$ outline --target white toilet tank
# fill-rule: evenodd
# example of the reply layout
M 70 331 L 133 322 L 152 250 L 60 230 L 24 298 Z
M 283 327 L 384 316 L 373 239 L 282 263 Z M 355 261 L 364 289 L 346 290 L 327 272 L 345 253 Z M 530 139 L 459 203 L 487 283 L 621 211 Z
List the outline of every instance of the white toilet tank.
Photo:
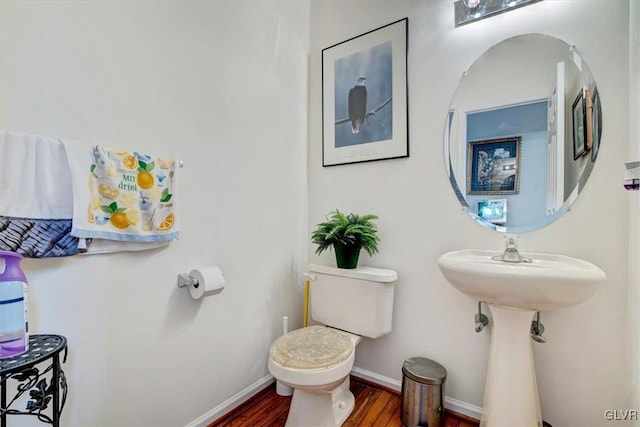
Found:
M 310 309 L 312 319 L 323 324 L 358 335 L 372 338 L 376 338 L 391 332 L 394 292 L 397 275 L 395 271 L 363 266 L 355 269 L 345 269 L 309 264 L 310 286 Z

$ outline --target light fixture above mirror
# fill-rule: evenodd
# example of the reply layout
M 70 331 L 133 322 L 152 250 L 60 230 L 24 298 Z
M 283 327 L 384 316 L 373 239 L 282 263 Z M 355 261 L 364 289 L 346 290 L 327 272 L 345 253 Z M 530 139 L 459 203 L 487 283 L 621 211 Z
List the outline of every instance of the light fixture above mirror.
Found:
M 456 27 L 518 8 L 538 2 L 543 0 L 458 0 L 454 2 L 455 18 L 455 25 Z

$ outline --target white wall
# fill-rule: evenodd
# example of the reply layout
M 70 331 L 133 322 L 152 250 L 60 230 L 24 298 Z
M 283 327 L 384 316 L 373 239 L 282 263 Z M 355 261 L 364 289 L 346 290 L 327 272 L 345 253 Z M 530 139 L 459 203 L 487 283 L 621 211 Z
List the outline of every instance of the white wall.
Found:
M 636 408 L 640 407 L 640 271 L 639 265 L 640 253 L 640 230 L 638 218 L 640 218 L 640 193 L 630 193 L 629 214 L 629 304 L 628 312 L 629 316 L 629 356 L 632 386 L 630 396 L 629 407 Z M 629 94 L 640 94 L 640 4 L 634 0 L 630 0 L 629 27 L 630 34 L 629 55 Z M 640 122 L 636 120 L 629 120 L 629 161 L 640 159 Z M 640 102 L 637 96 L 629 96 L 629 117 L 640 117 Z M 634 424 L 640 427 L 640 419 Z
M 61 333 L 69 339 L 69 357 L 65 367 L 70 390 L 62 421 L 68 426 L 176 426 L 188 423 L 268 374 L 266 364 L 269 345 L 280 333 L 282 315 L 290 314 L 292 327 L 301 325 L 301 292 L 297 279 L 306 263 L 306 193 L 309 2 L 210 2 L 0 1 L 0 126 L 11 130 L 68 138 L 184 159 L 181 184 L 182 238 L 167 248 L 155 251 L 48 260 L 26 260 L 23 265 L 30 282 L 30 317 L 33 333 Z M 185 289 L 176 289 L 176 274 L 211 263 L 220 266 L 226 275 L 226 290 L 199 303 L 190 299 Z M 33 425 L 34 420 L 15 416 L 11 424 Z
M 586 259 L 605 269 L 609 278 L 592 300 L 573 308 L 542 314 L 548 344 L 534 346 L 543 415 L 553 426 L 605 425 L 604 409 L 629 408 L 630 377 L 627 341 L 628 195 L 621 189 L 622 165 L 628 153 L 628 27 L 629 5 L 626 0 L 604 1 L 548 0 L 457 29 L 453 24 L 453 1 L 373 1 L 311 2 L 310 120 L 309 175 L 310 193 L 309 218 L 311 227 L 322 220 L 333 209 L 380 215 L 381 253 L 370 260 L 364 254 L 364 263 L 398 270 L 393 333 L 374 341 L 364 340 L 358 348 L 356 366 L 399 380 L 403 359 L 414 356 L 432 357 L 448 369 L 446 395 L 480 407 L 486 370 L 490 330 L 476 335 L 472 324 L 477 303 L 449 286 L 435 265 L 439 255 L 450 250 L 470 247 L 502 249 L 502 236 L 477 225 L 461 210 L 443 167 L 442 140 L 447 109 L 463 71 L 489 46 L 513 35 L 531 32 L 549 33 L 577 46 L 594 75 L 601 95 L 604 116 L 601 154 L 586 187 L 570 212 L 548 227 L 520 236 L 522 250 L 557 252 Z M 409 78 L 410 158 L 323 168 L 321 158 L 321 49 L 404 17 L 409 16 Z M 311 260 L 332 263 L 330 253 Z

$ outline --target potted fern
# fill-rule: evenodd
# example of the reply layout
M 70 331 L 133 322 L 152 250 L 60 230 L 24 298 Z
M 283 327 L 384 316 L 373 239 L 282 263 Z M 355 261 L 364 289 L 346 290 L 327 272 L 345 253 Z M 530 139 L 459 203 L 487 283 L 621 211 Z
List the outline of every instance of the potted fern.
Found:
M 318 245 L 315 254 L 319 254 L 333 246 L 335 253 L 338 268 L 352 269 L 357 267 L 361 247 L 371 256 L 378 252 L 378 246 L 379 238 L 377 234 L 377 225 L 372 221 L 379 218 L 375 215 L 359 215 L 351 213 L 346 215 L 336 209 L 335 211 L 330 213 L 327 221 L 320 223 L 312 234 L 312 242 Z

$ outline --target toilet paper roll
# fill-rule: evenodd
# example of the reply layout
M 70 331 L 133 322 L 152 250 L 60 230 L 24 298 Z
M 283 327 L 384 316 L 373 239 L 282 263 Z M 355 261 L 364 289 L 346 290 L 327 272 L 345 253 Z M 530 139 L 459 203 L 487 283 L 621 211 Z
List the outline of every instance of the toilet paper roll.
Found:
M 224 287 L 225 283 L 224 277 L 222 271 L 216 266 L 205 267 L 191 270 L 189 277 L 198 281 L 197 285 L 189 285 L 189 291 L 193 299 L 200 299 L 207 296 L 220 293 Z

